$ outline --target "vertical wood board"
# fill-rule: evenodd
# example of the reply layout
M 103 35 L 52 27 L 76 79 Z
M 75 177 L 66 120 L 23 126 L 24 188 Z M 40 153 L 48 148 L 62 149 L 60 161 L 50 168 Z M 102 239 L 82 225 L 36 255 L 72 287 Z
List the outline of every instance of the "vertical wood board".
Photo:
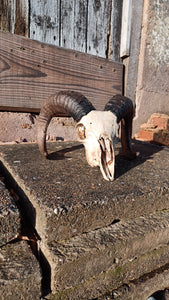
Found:
M 0 96 L 0 110 L 29 111 L 39 111 L 42 104 L 49 96 L 61 90 L 68 89 L 78 91 L 85 95 L 95 105 L 97 109 L 103 109 L 108 100 L 115 94 L 123 92 L 122 91 L 123 65 L 103 58 L 99 58 L 94 56 L 79 52 L 45 44 L 23 37 L 0 31 L 0 81 L 1 85 Z
M 107 56 L 108 46 L 108 36 L 110 28 L 111 8 L 111 1 L 113 0 L 107 0 L 103 1 L 99 0 L 89 0 L 88 5 L 88 18 L 87 39 L 87 53 L 89 53 L 93 55 L 98 55 L 102 57 L 106 57 Z
M 44 0 L 30 0 L 30 38 L 33 39 L 43 42 L 55 45 L 59 45 L 60 35 L 60 0 L 52 0 L 48 1 Z
M 12 33 L 19 34 L 19 35 L 28 36 L 29 30 L 29 1 L 27 0 L 13 0 L 12 3 L 12 13 L 13 17 L 12 28 Z
M 87 51 L 86 50 L 86 38 L 87 24 L 86 20 L 87 14 L 87 0 L 76 0 L 72 1 L 66 0 L 62 0 L 61 3 L 61 41 L 60 46 L 71 49 L 74 49 L 83 52 Z
M 11 0 L 1 0 L 0 3 L 0 30 L 9 31 L 11 31 L 12 23 L 11 25 L 12 20 L 11 9 Z
M 121 58 L 129 56 L 130 52 L 130 44 L 131 28 L 131 24 L 132 6 L 132 0 L 123 0 L 122 18 L 121 38 L 120 52 L 120 56 Z
M 138 75 L 138 68 L 139 60 L 140 48 L 141 38 L 140 40 L 141 35 L 142 23 L 143 10 L 143 6 L 144 0 L 140 0 L 139 3 L 137 3 L 133 2 L 132 15 L 132 25 L 131 32 L 130 55 L 127 59 L 122 62 L 127 65 L 126 66 L 126 73 L 125 71 L 126 79 L 125 78 L 126 86 L 126 90 L 125 92 L 126 96 L 130 98 L 135 102 L 135 97 Z
M 110 38 L 110 42 L 109 49 L 110 47 L 109 55 L 108 57 L 115 61 L 119 61 L 120 59 L 120 47 L 121 29 L 122 10 L 122 8 L 123 0 L 112 0 L 112 6 L 111 25 Z
M 75 50 L 113 59 L 114 60 L 119 60 L 119 46 L 121 22 L 121 8 L 122 0 L 49 0 L 1 0 L 0 5 L 0 29 L 21 35 L 28 36 L 32 39 L 51 44 Z

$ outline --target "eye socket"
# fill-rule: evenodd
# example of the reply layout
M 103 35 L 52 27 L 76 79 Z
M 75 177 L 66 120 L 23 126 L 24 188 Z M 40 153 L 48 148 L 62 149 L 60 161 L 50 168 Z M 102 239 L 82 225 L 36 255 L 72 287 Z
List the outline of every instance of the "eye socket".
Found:
M 78 137 L 82 140 L 84 140 L 86 137 L 85 130 L 85 126 L 81 123 L 76 126 Z

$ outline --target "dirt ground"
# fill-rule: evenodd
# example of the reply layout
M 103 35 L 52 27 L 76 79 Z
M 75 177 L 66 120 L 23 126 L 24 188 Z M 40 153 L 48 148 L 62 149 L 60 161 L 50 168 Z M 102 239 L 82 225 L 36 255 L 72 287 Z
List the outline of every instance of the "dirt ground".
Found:
M 0 143 L 11 143 L 32 142 L 36 142 L 36 127 L 38 116 L 38 114 L 30 113 L 3 112 L 0 112 Z M 58 140 L 72 141 L 76 140 L 76 135 L 74 127 L 74 122 L 72 118 L 53 118 L 48 128 L 47 135 L 47 140 L 53 141 Z

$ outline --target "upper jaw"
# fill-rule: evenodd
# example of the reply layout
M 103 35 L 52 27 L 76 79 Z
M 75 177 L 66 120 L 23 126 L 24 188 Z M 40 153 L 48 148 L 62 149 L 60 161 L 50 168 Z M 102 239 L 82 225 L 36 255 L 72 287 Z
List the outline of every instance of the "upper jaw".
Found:
M 113 145 L 112 141 L 109 137 L 105 137 L 101 136 L 99 139 L 99 143 L 101 152 L 100 163 L 100 169 L 103 176 L 105 180 L 112 181 L 114 180 L 114 174 L 115 158 Z

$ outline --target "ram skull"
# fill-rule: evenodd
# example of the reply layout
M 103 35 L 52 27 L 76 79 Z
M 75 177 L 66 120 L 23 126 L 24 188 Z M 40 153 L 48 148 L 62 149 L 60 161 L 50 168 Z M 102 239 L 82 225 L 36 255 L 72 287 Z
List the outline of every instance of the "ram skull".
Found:
M 78 141 L 82 142 L 85 148 L 87 162 L 88 162 L 91 167 L 99 166 L 104 179 L 111 181 L 114 180 L 115 159 L 114 146 L 116 140 L 118 136 L 119 126 L 119 122 L 122 121 L 121 134 L 122 149 L 124 156 L 130 159 L 135 157 L 135 153 L 132 152 L 131 147 L 132 117 L 133 119 L 133 105 L 131 100 L 121 95 L 117 95 L 111 98 L 106 105 L 104 111 L 97 111 L 90 101 L 80 93 L 69 91 L 62 91 L 50 97 L 49 97 L 42 107 L 41 110 L 38 121 L 37 135 L 37 139 L 40 151 L 46 158 L 48 155 L 46 145 L 46 132 L 51 119 L 55 116 L 67 114 L 73 117 L 77 123 L 76 125 L 77 137 Z

